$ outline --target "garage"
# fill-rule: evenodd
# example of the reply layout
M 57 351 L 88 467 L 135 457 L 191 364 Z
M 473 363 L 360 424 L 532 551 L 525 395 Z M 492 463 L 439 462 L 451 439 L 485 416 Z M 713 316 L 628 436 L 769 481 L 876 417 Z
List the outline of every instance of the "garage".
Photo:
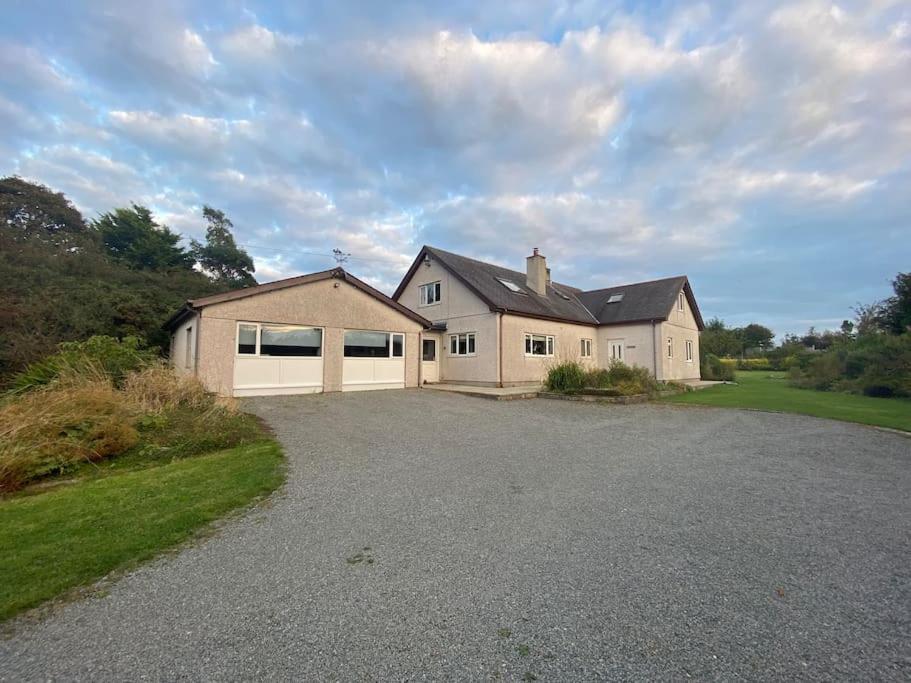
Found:
M 429 321 L 339 268 L 189 301 L 167 324 L 172 336 L 171 364 L 178 372 L 195 375 L 210 390 L 222 395 L 239 397 L 396 389 L 420 386 L 422 333 L 432 325 Z

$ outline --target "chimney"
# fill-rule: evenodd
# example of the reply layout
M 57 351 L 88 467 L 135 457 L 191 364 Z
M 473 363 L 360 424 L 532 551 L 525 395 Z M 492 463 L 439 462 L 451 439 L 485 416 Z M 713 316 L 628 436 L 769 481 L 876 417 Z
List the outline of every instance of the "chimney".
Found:
M 546 286 L 548 279 L 548 270 L 546 264 L 546 258 L 540 254 L 537 246 L 533 250 L 533 254 L 526 259 L 527 269 L 527 274 L 526 283 L 529 289 L 542 296 L 546 296 Z

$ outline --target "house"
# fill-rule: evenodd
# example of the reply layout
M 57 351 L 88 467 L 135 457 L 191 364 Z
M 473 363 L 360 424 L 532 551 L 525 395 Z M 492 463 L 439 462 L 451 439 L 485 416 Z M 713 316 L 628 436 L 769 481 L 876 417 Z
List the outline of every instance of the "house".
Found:
M 699 379 L 699 333 L 704 326 L 689 280 L 683 276 L 588 291 L 551 281 L 545 257 L 536 250 L 526 260 L 526 271 L 522 273 L 424 245 L 391 298 L 433 321 L 432 328 L 424 332 L 422 343 L 422 379 L 491 386 L 510 386 L 541 383 L 549 366 L 562 360 L 577 360 L 588 366 L 606 367 L 614 360 L 647 367 L 660 380 Z
M 415 387 L 419 385 L 421 333 L 432 323 L 340 268 L 328 270 L 188 301 L 165 325 L 171 332 L 170 362 L 178 372 L 195 374 L 208 389 L 222 395 L 245 396 Z
M 430 381 L 496 386 L 539 385 L 552 363 L 575 359 L 590 367 L 607 367 L 614 359 L 646 367 L 660 380 L 699 379 L 699 333 L 704 327 L 690 284 L 685 276 L 590 291 L 552 282 L 545 258 L 536 248 L 521 273 L 425 245 L 391 298 L 340 268 L 305 275 L 188 301 L 166 324 L 171 333 L 170 362 L 178 372 L 196 375 L 208 389 L 223 395 L 248 396 L 416 387 Z

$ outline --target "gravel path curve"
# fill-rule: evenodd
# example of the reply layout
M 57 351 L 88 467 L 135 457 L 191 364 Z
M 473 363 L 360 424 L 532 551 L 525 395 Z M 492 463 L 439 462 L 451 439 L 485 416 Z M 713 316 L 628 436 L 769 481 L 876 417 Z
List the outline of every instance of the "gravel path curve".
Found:
M 497 402 L 441 393 L 407 390 L 355 394 L 255 399 L 248 405 L 272 425 L 290 457 L 289 483 L 271 502 L 223 525 L 213 537 L 141 568 L 113 584 L 106 594 L 66 604 L 38 624 L 22 620 L 0 644 L 0 680 L 398 680 L 405 679 L 502 680 L 863 678 L 908 680 L 911 669 L 911 439 L 858 426 L 797 416 L 654 405 L 604 406 L 544 400 Z

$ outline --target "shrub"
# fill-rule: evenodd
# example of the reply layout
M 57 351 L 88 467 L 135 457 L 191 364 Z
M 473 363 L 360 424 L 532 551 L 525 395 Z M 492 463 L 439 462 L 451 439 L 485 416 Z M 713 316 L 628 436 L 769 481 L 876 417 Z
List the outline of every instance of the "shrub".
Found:
M 631 366 L 619 361 L 613 361 L 608 370 L 609 383 L 619 389 L 627 395 L 646 393 L 651 393 L 657 390 L 658 386 L 656 381 L 648 369 L 640 366 Z
M 832 390 L 845 377 L 845 363 L 844 352 L 839 349 L 820 354 L 811 361 L 806 369 L 792 368 L 790 376 L 791 384 L 800 388 L 806 388 L 824 391 Z
M 611 386 L 610 374 L 608 370 L 603 368 L 593 368 L 588 371 L 585 376 L 584 385 L 587 388 L 591 388 L 595 389 L 602 388 L 607 388 Z
M 50 384 L 65 376 L 83 376 L 91 373 L 108 377 L 119 385 L 128 373 L 152 364 L 156 358 L 156 352 L 144 347 L 138 337 L 127 337 L 121 340 L 106 336 L 94 336 L 85 341 L 79 342 L 64 342 L 59 345 L 59 352 L 29 365 L 26 369 L 14 377 L 11 382 L 11 391 L 19 393 Z
M 739 359 L 736 364 L 737 369 L 747 371 L 767 371 L 772 369 L 772 363 L 766 358 L 746 358 L 744 359 Z
M 585 368 L 579 363 L 575 361 L 563 361 L 549 368 L 545 385 L 549 391 L 563 393 L 572 393 L 581 390 L 585 384 L 586 374 Z
M 734 364 L 724 362 L 723 360 L 712 354 L 708 354 L 700 364 L 701 372 L 701 377 L 703 380 L 716 381 L 734 381 Z

